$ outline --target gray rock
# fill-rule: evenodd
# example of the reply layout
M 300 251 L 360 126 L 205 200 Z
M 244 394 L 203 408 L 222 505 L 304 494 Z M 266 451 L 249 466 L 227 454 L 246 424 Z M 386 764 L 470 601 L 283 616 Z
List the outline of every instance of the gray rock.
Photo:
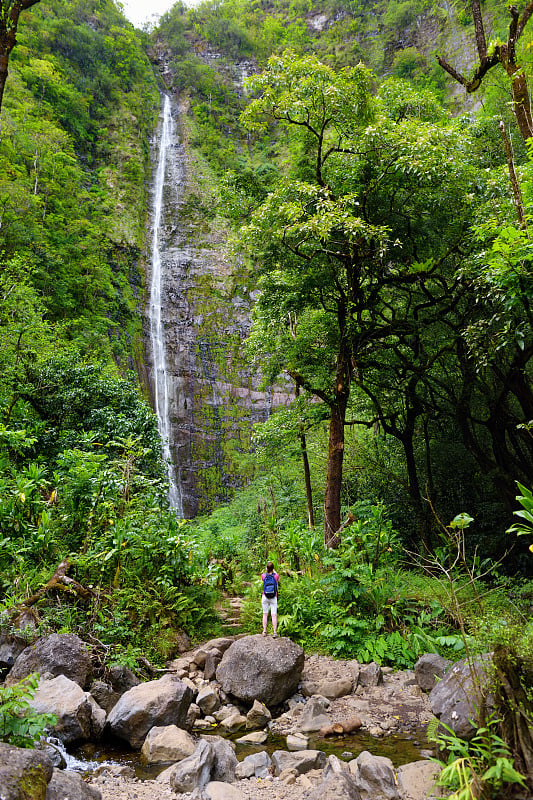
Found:
M 185 793 L 194 791 L 196 789 L 202 790 L 204 786 L 208 783 L 211 777 L 211 772 L 214 760 L 214 753 L 210 744 L 204 740 L 200 740 L 193 754 L 172 767 L 168 775 L 170 785 L 176 793 Z
M 256 635 L 244 637 L 234 642 L 225 653 L 216 671 L 216 677 L 225 692 L 251 704 L 255 699 L 269 706 L 277 706 L 294 693 L 300 680 L 304 662 L 304 652 L 302 648 L 287 638 L 272 639 Z
M 52 762 L 46 754 L 37 750 L 17 748 L 0 742 L 0 797 L 4 800 L 45 800 L 46 796 L 47 785 L 53 774 Z M 31 776 L 31 795 L 28 791 L 28 784 L 29 776 Z
M 254 699 L 253 707 L 248 712 L 246 716 L 246 728 L 250 730 L 264 727 L 271 721 L 272 717 L 271 713 L 265 704 L 261 703 Z
M 324 780 L 332 774 L 346 773 L 350 773 L 350 768 L 348 763 L 339 759 L 336 755 L 331 754 L 327 759 L 327 763 L 323 774 Z
M 312 732 L 317 731 L 332 723 L 326 712 L 330 705 L 329 700 L 321 696 L 313 696 L 306 704 L 303 712 L 298 722 L 299 729 L 304 732 Z
M 210 781 L 205 787 L 203 791 L 203 797 L 207 800 L 246 800 L 244 793 L 239 788 L 228 783 L 217 781 Z
M 295 752 L 291 752 L 278 750 L 272 754 L 272 761 L 275 775 L 279 775 L 286 770 L 294 769 L 300 775 L 315 769 L 321 769 L 325 767 L 326 763 L 326 757 L 324 752 L 317 750 L 307 750 Z
M 5 676 L 12 668 L 17 658 L 27 646 L 27 642 L 23 639 L 15 635 L 1 634 L 0 637 L 0 676 Z
M 354 780 L 347 772 L 340 773 L 332 773 L 307 796 L 306 800 L 361 800 L 361 796 Z
M 398 783 L 398 787 L 402 800 L 425 800 L 429 797 L 434 795 L 436 780 L 441 769 L 435 762 L 427 761 L 418 761 L 397 767 L 396 774 Z
M 179 728 L 175 725 L 167 726 L 154 726 L 148 733 L 141 749 L 141 754 L 142 760 L 149 764 L 158 763 L 174 763 L 180 761 L 193 754 L 196 744 L 192 736 L 184 730 Z
M 309 697 L 315 695 L 320 695 L 330 699 L 334 699 L 351 694 L 353 687 L 353 679 L 347 677 L 333 680 L 327 679 L 315 682 L 307 681 L 302 683 L 302 691 L 303 695 Z
M 195 703 L 191 703 L 188 710 L 186 719 L 185 728 L 190 730 L 194 725 L 195 723 L 201 715 L 201 711 Z
M 237 766 L 235 773 L 237 778 L 244 778 L 255 777 L 263 779 L 267 777 L 270 773 L 270 768 L 272 764 L 272 760 L 266 751 L 262 751 L 245 757 Z
M 221 704 L 217 693 L 212 687 L 208 686 L 201 688 L 196 698 L 196 705 L 199 707 L 203 714 L 208 715 L 219 709 Z
M 204 670 L 204 678 L 209 681 L 215 680 L 216 675 L 216 670 L 222 659 L 222 655 L 221 651 L 217 650 L 211 650 L 207 652 L 205 661 Z
M 49 673 L 53 676 L 64 675 L 84 689 L 91 679 L 92 667 L 89 652 L 84 642 L 77 636 L 73 634 L 52 634 L 38 640 L 35 644 L 25 648 L 18 657 L 6 680 L 6 685 L 10 686 L 35 671 L 41 675 Z
M 247 719 L 241 714 L 239 712 L 235 712 L 228 716 L 223 719 L 220 723 L 220 728 L 228 733 L 233 733 L 237 732 L 246 726 Z
M 116 665 L 108 669 L 108 680 L 114 691 L 121 695 L 130 689 L 140 684 L 141 682 L 139 678 L 128 667 Z
M 195 665 L 201 669 L 204 667 L 207 655 L 207 650 L 201 647 L 196 650 L 192 660 Z
M 71 772 L 65 772 L 60 770 L 54 769 L 52 777 L 48 785 L 46 795 L 46 800 L 101 800 L 101 792 L 96 788 L 87 784 L 79 773 Z
M 99 729 L 100 734 L 103 726 L 98 723 L 103 721 L 96 709 L 105 717 L 105 712 L 99 708 L 88 692 L 84 692 L 78 684 L 63 675 L 47 680 L 41 680 L 33 698 L 30 702 L 31 707 L 39 713 L 54 714 L 57 718 L 57 723 L 51 728 L 52 732 L 66 744 L 93 738 L 94 732 Z
M 432 711 L 442 722 L 450 727 L 461 738 L 468 739 L 472 737 L 476 729 L 471 720 L 475 722 L 478 711 L 484 704 L 489 709 L 494 707 L 494 699 L 491 693 L 491 677 L 492 657 L 487 654 L 469 663 L 467 658 L 457 662 L 448 669 L 444 677 L 431 691 L 429 695 L 429 700 Z
M 359 791 L 362 800 L 399 800 L 400 796 L 396 782 L 394 768 L 392 761 L 386 757 L 376 756 L 367 751 L 362 751 L 356 759 L 350 762 L 349 767 Z
M 148 732 L 154 726 L 164 726 L 174 724 L 180 727 L 185 727 L 188 709 L 193 697 L 193 691 L 174 675 L 169 674 L 160 679 L 135 686 L 123 694 L 108 716 L 106 725 L 114 735 L 127 741 L 135 750 L 141 747 Z
M 353 683 L 353 692 L 357 688 L 359 677 L 361 667 L 358 661 L 354 659 L 347 662 L 347 667 L 350 671 Z
M 375 662 L 371 662 L 371 663 L 360 667 L 359 674 L 358 685 L 365 687 L 374 687 L 383 684 L 383 674 L 380 665 Z
M 213 755 L 213 762 L 210 776 L 211 780 L 230 782 L 235 780 L 235 772 L 238 762 L 235 752 L 235 746 L 231 741 L 227 740 L 220 736 L 213 735 L 211 736 L 203 735 L 202 739 L 206 741 L 211 748 Z
M 265 743 L 268 738 L 268 734 L 264 731 L 252 731 L 237 739 L 236 742 L 238 744 L 247 744 L 260 745 Z
M 91 695 L 102 709 L 108 714 L 119 699 L 121 694 L 115 691 L 110 684 L 100 680 L 94 680 L 90 687 L 90 693 Z
M 245 757 L 241 762 L 239 762 L 236 768 L 236 779 L 240 780 L 249 778 L 254 777 L 255 773 L 255 767 L 253 763 L 249 761 L 249 757 Z
M 421 656 L 417 661 L 414 667 L 415 677 L 418 685 L 423 691 L 428 692 L 432 690 L 436 684 L 438 679 L 442 679 L 446 671 L 453 662 L 437 654 L 429 653 Z
M 208 642 L 203 645 L 203 648 L 208 652 L 216 650 L 223 654 L 235 641 L 234 637 L 220 637 L 208 641 Z
M 309 737 L 305 736 L 301 734 L 289 734 L 286 738 L 287 749 L 290 751 L 299 751 L 308 749 Z
M 91 706 L 91 740 L 97 741 L 102 737 L 107 716 L 106 712 L 102 709 L 93 697 L 89 694 L 89 702 Z

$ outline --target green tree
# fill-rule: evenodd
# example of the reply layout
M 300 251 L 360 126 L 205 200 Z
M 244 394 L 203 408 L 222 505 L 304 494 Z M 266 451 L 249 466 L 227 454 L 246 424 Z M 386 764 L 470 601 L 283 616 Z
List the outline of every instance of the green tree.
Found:
M 261 267 L 260 294 L 254 312 L 250 348 L 268 369 L 270 378 L 285 371 L 301 389 L 321 400 L 329 410 L 329 441 L 325 499 L 325 542 L 329 546 L 337 545 L 341 519 L 341 493 L 345 429 L 353 383 L 359 384 L 371 399 L 377 419 L 402 441 L 409 469 L 410 490 L 420 506 L 422 495 L 414 462 L 415 423 L 424 408 L 412 388 L 419 382 L 425 359 L 420 337 L 424 322 L 429 324 L 432 338 L 438 342 L 437 323 L 457 305 L 455 272 L 462 259 L 460 244 L 467 234 L 470 202 L 468 162 L 460 157 L 465 145 L 465 134 L 455 125 L 429 124 L 427 94 L 413 114 L 411 93 L 402 113 L 399 87 L 389 100 L 394 117 L 373 105 L 368 90 L 369 73 L 362 67 L 335 72 L 311 57 L 299 59 L 289 54 L 271 59 L 267 72 L 251 81 L 253 90 L 263 94 L 251 102 L 242 119 L 253 130 L 264 128 L 266 120 L 282 122 L 289 131 L 293 174 L 307 176 L 307 181 L 285 177 L 252 216 L 244 234 Z M 390 385 L 391 371 L 374 392 L 371 379 L 385 362 L 394 362 L 398 384 Z M 397 410 L 392 412 L 391 393 Z M 361 422 L 372 425 L 371 416 Z
M 37 4 L 40 0 L 1 0 L 0 7 L 0 110 L 1 108 L 5 85 L 8 75 L 8 63 L 11 52 L 15 46 L 20 13 L 28 9 Z
M 357 216 L 357 200 L 351 193 L 337 198 L 326 182 L 325 169 L 333 155 L 345 148 L 347 139 L 372 113 L 368 71 L 361 66 L 337 73 L 311 56 L 300 59 L 288 54 L 270 59 L 267 71 L 253 80 L 251 88 L 262 96 L 253 101 L 243 115 L 244 122 L 251 130 L 260 130 L 271 119 L 302 130 L 309 139 L 315 182 L 283 181 L 254 214 L 245 236 L 251 247 L 262 246 L 265 270 L 261 285 L 262 293 L 256 307 L 251 347 L 257 352 L 270 353 L 270 373 L 286 371 L 299 388 L 314 395 L 329 407 L 329 434 L 328 465 L 325 493 L 325 544 L 336 547 L 341 520 L 341 491 L 345 423 L 353 371 L 355 365 L 349 328 L 350 303 L 356 301 L 358 277 L 357 261 L 375 257 L 384 247 L 385 229 L 367 224 Z

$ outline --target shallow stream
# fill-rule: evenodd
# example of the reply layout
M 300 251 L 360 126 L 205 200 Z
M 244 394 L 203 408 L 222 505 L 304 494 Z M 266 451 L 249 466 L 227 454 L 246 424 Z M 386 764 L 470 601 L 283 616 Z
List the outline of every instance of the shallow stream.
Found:
M 365 732 L 358 732 L 347 736 L 326 738 L 318 737 L 309 739 L 309 749 L 321 750 L 328 755 L 333 754 L 346 761 L 357 757 L 362 751 L 367 750 L 373 754 L 390 758 L 396 767 L 411 762 L 427 758 L 429 747 L 425 734 L 426 730 L 422 729 L 414 734 L 394 734 L 381 738 L 376 738 Z M 130 766 L 134 769 L 136 777 L 141 780 L 153 779 L 170 765 L 147 765 L 142 763 L 139 752 L 131 750 L 117 742 L 104 741 L 99 743 L 87 743 L 68 753 L 67 768 L 79 771 L 92 771 L 104 763 L 126 765 Z M 269 735 L 268 741 L 261 745 L 240 744 L 236 742 L 236 754 L 239 761 L 253 753 L 265 750 L 271 755 L 275 750 L 287 750 L 285 736 Z M 243 731 L 230 737 L 233 741 L 243 735 Z

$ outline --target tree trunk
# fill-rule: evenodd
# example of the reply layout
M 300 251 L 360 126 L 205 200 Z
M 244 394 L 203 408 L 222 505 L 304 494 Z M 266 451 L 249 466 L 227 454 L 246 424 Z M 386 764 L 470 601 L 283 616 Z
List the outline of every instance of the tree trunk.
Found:
M 315 525 L 313 504 L 311 480 L 309 460 L 308 457 L 305 432 L 303 424 L 301 425 L 298 436 L 300 443 L 304 476 L 306 492 L 306 497 L 308 517 L 308 523 L 309 529 L 313 529 Z M 296 397 L 299 397 L 300 393 L 300 386 L 296 382 L 295 389 Z
M 6 81 L 8 76 L 8 63 L 10 54 L 16 43 L 16 35 L 19 16 L 21 11 L 29 8 L 39 2 L 38 0 L 0 0 L 0 109 L 1 109 Z
M 526 77 L 522 69 L 515 72 L 511 77 L 513 104 L 513 110 L 522 136 L 525 142 L 533 135 L 533 123 L 528 85 Z
M 331 412 L 329 428 L 328 461 L 324 506 L 324 538 L 325 546 L 329 548 L 337 548 L 340 542 L 338 534 L 341 524 L 341 494 L 344 448 L 344 433 L 348 392 L 344 391 L 337 399 L 337 403 L 331 407 Z
M 302 430 L 299 435 L 301 450 L 305 483 L 308 518 L 308 523 L 309 529 L 313 529 L 315 525 L 314 516 L 312 492 L 310 468 L 307 450 L 305 433 Z

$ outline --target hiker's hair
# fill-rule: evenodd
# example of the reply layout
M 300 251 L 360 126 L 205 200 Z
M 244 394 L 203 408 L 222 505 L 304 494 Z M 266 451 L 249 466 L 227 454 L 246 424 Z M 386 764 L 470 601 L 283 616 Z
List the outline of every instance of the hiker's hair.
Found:
M 274 565 L 272 561 L 268 561 L 266 567 L 268 573 L 272 573 L 274 570 Z

